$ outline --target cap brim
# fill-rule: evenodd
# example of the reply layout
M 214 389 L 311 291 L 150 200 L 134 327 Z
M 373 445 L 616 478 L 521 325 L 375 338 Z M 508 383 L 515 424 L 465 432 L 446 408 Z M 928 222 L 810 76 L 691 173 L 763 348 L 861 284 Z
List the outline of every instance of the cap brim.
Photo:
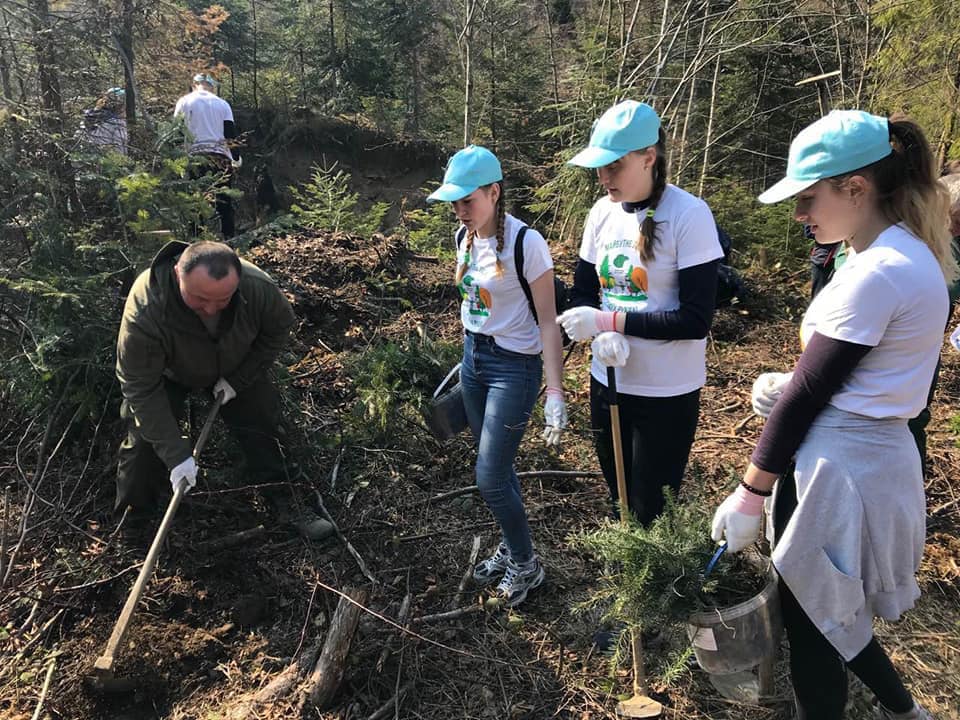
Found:
M 614 162 L 628 153 L 630 151 L 617 151 L 591 146 L 586 148 L 567 161 L 567 164 L 582 167 L 594 169 L 602 167 Z
M 451 183 L 445 183 L 426 198 L 428 202 L 444 201 L 449 202 L 460 200 L 478 189 L 478 186 L 463 186 Z
M 765 204 L 772 204 L 786 199 L 815 184 L 820 179 L 806 180 L 799 180 L 785 177 L 758 196 L 758 202 Z

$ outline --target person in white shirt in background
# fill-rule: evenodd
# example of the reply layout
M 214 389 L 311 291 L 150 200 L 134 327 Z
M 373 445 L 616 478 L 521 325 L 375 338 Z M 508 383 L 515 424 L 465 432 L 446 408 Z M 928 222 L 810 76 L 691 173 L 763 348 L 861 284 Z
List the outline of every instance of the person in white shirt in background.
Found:
M 538 395 L 542 375 L 546 373 L 545 425 L 543 436 L 548 445 L 559 445 L 561 432 L 568 422 L 562 387 L 561 333 L 555 322 L 555 297 L 552 258 L 543 236 L 506 212 L 502 169 L 495 155 L 485 148 L 472 145 L 456 153 L 448 163 L 443 183 L 427 200 L 450 202 L 462 226 L 457 233 L 458 240 L 456 281 L 462 297 L 460 317 L 464 328 L 464 351 L 460 374 L 464 409 L 478 448 L 476 475 L 479 492 L 500 526 L 502 540 L 494 554 L 474 567 L 473 577 L 478 586 L 498 582 L 495 594 L 507 607 L 516 606 L 544 581 L 545 571 L 534 549 L 514 460 Z M 516 267 L 516 242 L 523 242 L 523 267 Z M 521 273 L 529 287 L 529 296 L 521 284 Z
M 884 720 L 931 720 L 931 713 L 917 705 L 873 631 L 873 617 L 896 620 L 921 596 L 916 577 L 924 549 L 926 508 L 920 455 L 906 423 L 924 407 L 938 359 L 949 308 L 947 285 L 958 276 L 947 224 L 947 193 L 935 178 L 933 156 L 919 126 L 905 119 L 880 117 L 861 111 L 835 111 L 802 130 L 791 143 L 786 177 L 758 198 L 768 204 L 797 195 L 795 217 L 824 242 L 845 241 L 854 252 L 807 308 L 801 327 L 802 356 L 776 399 L 739 487 L 716 509 L 711 536 L 735 553 L 753 544 L 759 535 L 765 499 L 795 456 L 795 470 L 779 480 L 773 505 L 773 564 L 778 574 L 780 603 L 790 648 L 791 674 L 799 720 L 841 720 L 845 711 L 849 668 L 878 699 L 877 717 Z
M 216 89 L 219 84 L 209 73 L 197 73 L 192 80 L 192 91 L 178 99 L 174 111 L 174 118 L 183 117 L 188 153 L 200 160 L 196 168 L 190 170 L 193 177 L 215 174 L 220 176 L 217 185 L 220 189 L 232 187 L 232 172 L 242 164 L 241 158 L 232 151 L 229 142 L 237 137 L 232 109 L 228 102 L 216 95 Z M 223 192 L 216 192 L 215 208 L 220 220 L 222 236 L 229 240 L 235 233 L 234 211 L 229 195 Z

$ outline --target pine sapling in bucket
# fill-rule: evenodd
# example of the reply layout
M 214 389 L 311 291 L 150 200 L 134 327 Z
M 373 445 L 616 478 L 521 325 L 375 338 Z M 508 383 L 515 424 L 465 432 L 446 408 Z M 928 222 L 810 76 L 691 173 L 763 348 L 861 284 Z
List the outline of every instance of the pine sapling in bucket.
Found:
M 767 562 L 756 553 L 747 552 L 724 558 L 705 579 L 702 573 L 717 547 L 710 538 L 710 503 L 703 498 L 689 497 L 683 502 L 677 501 L 667 490 L 664 512 L 646 528 L 633 521 L 625 526 L 612 523 L 581 538 L 581 542 L 602 560 L 606 569 L 600 580 L 600 588 L 587 604 L 606 608 L 605 620 L 638 628 L 649 636 L 656 630 L 668 653 L 658 653 L 667 663 L 661 666 L 662 679 L 667 682 L 683 667 L 686 659 L 692 651 L 687 630 L 689 619 L 697 613 L 711 612 L 750 600 L 763 591 L 768 581 Z

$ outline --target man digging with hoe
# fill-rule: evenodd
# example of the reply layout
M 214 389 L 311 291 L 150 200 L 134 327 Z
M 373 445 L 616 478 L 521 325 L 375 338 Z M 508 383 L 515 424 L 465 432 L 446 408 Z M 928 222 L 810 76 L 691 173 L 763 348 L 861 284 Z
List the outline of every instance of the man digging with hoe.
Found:
M 239 258 L 233 248 L 218 242 L 187 243 L 174 241 L 166 244 L 132 286 L 126 301 L 117 343 L 117 372 L 123 396 L 120 415 L 127 423 L 127 434 L 119 450 L 116 509 L 130 506 L 136 511 L 151 511 L 168 492 L 167 477 L 174 492 L 181 483 L 186 491 L 195 486 L 198 470 L 188 439 L 180 433 L 187 395 L 195 390 L 221 397 L 221 415 L 242 449 L 251 481 L 264 487 L 280 518 L 309 540 L 321 540 L 333 532 L 332 524 L 308 510 L 294 514 L 291 496 L 281 487 L 290 481 L 281 439 L 283 433 L 279 393 L 266 373 L 286 343 L 296 318 L 290 305 L 273 280 L 254 265 Z

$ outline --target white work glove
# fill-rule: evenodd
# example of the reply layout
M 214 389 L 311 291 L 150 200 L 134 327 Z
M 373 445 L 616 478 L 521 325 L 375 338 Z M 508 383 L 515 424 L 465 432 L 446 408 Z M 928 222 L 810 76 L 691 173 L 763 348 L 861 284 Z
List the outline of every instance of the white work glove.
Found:
M 766 419 L 770 414 L 774 406 L 782 394 L 784 389 L 792 378 L 793 373 L 772 373 L 762 373 L 753 384 L 751 396 L 752 407 L 756 415 Z
M 557 317 L 556 321 L 563 329 L 571 340 L 576 341 L 588 340 L 602 332 L 615 330 L 615 312 L 601 311 L 591 307 L 582 306 L 569 309 Z
M 231 165 L 234 170 L 242 168 L 243 161 L 242 157 L 231 159 Z
M 174 467 L 170 474 L 170 481 L 175 493 L 180 485 L 184 483 L 184 495 L 197 484 L 198 467 L 193 457 L 191 456 L 175 467 Z
M 593 355 L 601 364 L 607 367 L 624 367 L 629 356 L 630 346 L 626 337 L 618 332 L 609 331 L 598 334 L 591 344 Z
M 236 392 L 227 380 L 221 377 L 216 383 L 213 388 L 213 393 L 215 400 L 218 396 L 222 395 L 221 405 L 226 405 L 231 400 L 236 397 Z
M 951 333 L 949 340 L 954 349 L 960 351 L 960 325 Z
M 547 388 L 544 408 L 545 426 L 543 433 L 543 438 L 547 446 L 559 446 L 562 430 L 568 425 L 568 415 L 562 391 L 552 388 Z
M 718 507 L 713 518 L 711 536 L 714 541 L 719 543 L 725 536 L 729 552 L 736 553 L 751 545 L 759 538 L 761 527 L 764 504 L 764 497 L 752 493 L 740 486 Z

